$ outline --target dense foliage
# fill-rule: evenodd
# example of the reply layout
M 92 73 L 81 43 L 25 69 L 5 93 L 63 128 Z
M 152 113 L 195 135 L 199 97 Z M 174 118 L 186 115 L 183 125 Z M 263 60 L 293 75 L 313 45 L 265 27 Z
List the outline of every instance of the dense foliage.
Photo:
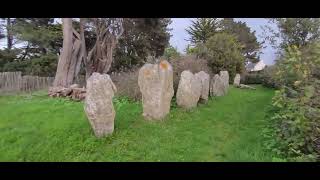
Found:
M 241 51 L 243 55 L 244 55 L 246 59 L 246 63 L 249 62 L 255 63 L 259 61 L 259 52 L 261 48 L 261 44 L 257 41 L 257 38 L 255 34 L 255 31 L 251 31 L 249 27 L 247 26 L 245 22 L 235 22 L 233 18 L 224 18 L 220 23 L 220 24 L 222 31 L 231 34 L 235 35 L 238 41 L 241 45 Z
M 302 48 L 298 48 L 295 46 L 289 47 L 277 64 L 278 69 L 276 73 L 278 81 L 281 83 L 281 88 L 277 91 L 273 99 L 273 113 L 271 127 L 267 130 L 270 140 L 267 145 L 269 148 L 290 161 L 312 161 L 319 160 L 320 150 L 320 83 L 320 79 L 316 72 L 320 67 L 320 45 L 317 43 L 306 46 Z
M 280 49 L 278 50 L 283 50 L 290 46 L 294 45 L 298 47 L 301 47 L 306 45 L 310 42 L 317 40 L 319 40 L 320 36 L 320 18 L 272 18 L 269 22 L 276 24 L 276 29 L 269 25 L 266 26 L 266 30 L 271 34 L 266 37 L 275 47 Z
M 215 35 L 218 31 L 219 26 L 219 22 L 218 18 L 197 18 L 197 19 L 191 22 L 191 26 L 186 29 L 187 33 L 190 35 L 190 39 L 191 43 L 195 44 L 200 43 L 206 43 L 206 42 L 211 36 Z
M 171 20 L 166 18 L 124 18 L 123 24 L 124 32 L 120 38 L 114 54 L 114 61 L 112 65 L 112 70 L 115 71 L 122 69 L 129 69 L 144 64 L 146 61 L 148 56 L 158 57 L 163 55 L 165 51 L 165 48 L 169 46 L 169 42 L 170 36 L 168 26 L 171 22 Z
M 245 56 L 245 65 L 249 62 L 255 63 L 259 61 L 259 54 L 261 47 L 261 43 L 258 42 L 254 31 L 250 31 L 252 30 L 247 26 L 245 22 L 237 22 L 232 18 L 224 18 L 220 19 L 216 18 L 199 18 L 192 22 L 191 26 L 185 31 L 191 36 L 190 40 L 193 46 L 193 48 L 189 46 L 186 49 L 187 54 L 197 53 L 204 53 L 202 45 L 206 43 L 210 38 L 218 33 L 222 32 L 227 34 L 234 35 L 239 44 L 240 44 L 242 55 Z
M 229 72 L 230 78 L 229 78 L 231 83 L 232 82 L 234 78 L 236 73 L 241 73 L 244 69 L 244 64 L 245 58 L 242 54 L 241 51 L 241 47 L 240 45 L 234 36 L 226 33 L 218 33 L 210 38 L 205 45 L 205 48 L 201 48 L 201 51 L 205 51 L 205 53 L 201 52 L 199 53 L 204 55 L 203 57 L 208 60 L 208 65 L 212 70 L 213 73 L 220 73 L 218 72 L 222 70 L 226 70 Z
M 251 72 L 246 72 L 241 75 L 241 82 L 244 84 L 261 84 L 266 87 L 272 88 L 276 88 L 276 89 L 280 87 L 280 83 L 278 79 L 276 77 L 276 72 L 278 68 L 277 66 L 273 65 L 265 67 L 263 70 L 259 71 Z
M 179 58 L 181 56 L 177 49 L 177 48 L 170 46 L 165 49 L 163 57 L 168 60 L 170 61 L 172 59 Z
M 53 76 L 58 62 L 58 57 L 62 44 L 62 28 L 60 23 L 56 22 L 54 18 L 11 18 L 12 23 L 10 28 L 14 40 L 14 44 L 20 43 L 19 47 L 12 48 L 4 50 L 0 50 L 0 71 L 21 71 L 25 74 L 47 76 Z M 124 28 L 125 30 L 118 43 L 114 54 L 114 61 L 112 65 L 112 71 L 117 71 L 125 69 L 123 68 L 129 69 L 141 65 L 146 62 L 148 55 L 158 57 L 163 55 L 166 47 L 168 47 L 170 36 L 168 26 L 171 22 L 171 20 L 166 18 L 124 18 Z M 95 41 L 94 32 L 89 28 L 85 28 L 85 37 L 87 44 L 87 48 L 91 48 Z M 79 29 L 79 21 L 74 21 L 73 23 L 76 30 Z M 1 28 L 2 35 L 5 35 L 4 28 Z M 2 25 L 5 25 L 5 21 L 2 21 Z

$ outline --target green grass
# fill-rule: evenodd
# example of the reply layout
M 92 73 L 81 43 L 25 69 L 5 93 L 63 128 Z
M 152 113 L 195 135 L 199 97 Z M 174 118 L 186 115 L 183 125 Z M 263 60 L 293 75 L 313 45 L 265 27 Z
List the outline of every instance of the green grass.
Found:
M 244 90 L 231 87 L 227 96 L 212 99 L 205 105 L 200 105 L 196 108 L 189 111 L 174 107 L 164 121 L 158 122 L 145 121 L 142 117 L 142 108 L 140 103 L 116 100 L 115 104 L 116 108 L 115 131 L 111 136 L 99 139 L 95 138 L 83 110 L 83 104 L 79 102 L 73 102 L 63 99 L 47 97 L 44 92 L 31 95 L 0 96 L 0 161 L 272 161 L 272 154 L 263 148 L 263 138 L 260 131 L 267 123 L 265 119 L 266 107 L 270 104 L 274 91 L 257 85 L 257 90 Z

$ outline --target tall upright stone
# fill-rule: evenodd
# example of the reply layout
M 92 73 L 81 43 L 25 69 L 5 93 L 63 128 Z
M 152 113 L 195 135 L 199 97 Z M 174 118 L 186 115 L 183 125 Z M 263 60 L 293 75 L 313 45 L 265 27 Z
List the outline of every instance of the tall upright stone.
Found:
M 224 85 L 224 95 L 226 95 L 228 91 L 229 85 L 229 76 L 228 71 L 220 71 L 220 77 Z
M 197 106 L 197 104 L 201 95 L 201 79 L 200 79 L 189 71 L 183 71 L 181 74 L 176 96 L 178 106 L 182 107 L 186 109 L 189 109 Z
M 199 72 L 194 75 L 196 76 L 200 79 L 201 83 L 201 91 L 200 100 L 204 101 L 205 103 L 208 99 L 209 93 L 210 80 L 210 76 L 206 72 L 202 71 Z
M 213 96 L 221 96 L 225 95 L 225 85 L 220 76 L 218 75 L 220 74 L 215 74 L 213 78 L 211 79 L 210 86 L 210 95 Z
M 106 74 L 93 73 L 87 80 L 87 84 L 86 95 L 84 105 L 84 109 L 87 116 L 96 136 L 101 137 L 110 134 L 114 131 L 114 127 L 115 111 L 113 106 L 112 99 L 114 95 L 117 90 L 110 77 Z
M 239 86 L 240 84 L 240 77 L 241 79 L 240 74 L 236 74 L 235 78 L 234 79 L 234 83 L 232 83 L 236 86 Z
M 143 114 L 144 117 L 149 120 L 153 119 L 160 120 L 164 118 L 170 111 L 171 100 L 174 94 L 173 83 L 173 71 L 172 67 L 168 61 L 164 60 L 157 64 L 145 64 L 139 71 L 138 79 L 138 83 L 140 90 L 142 94 Z

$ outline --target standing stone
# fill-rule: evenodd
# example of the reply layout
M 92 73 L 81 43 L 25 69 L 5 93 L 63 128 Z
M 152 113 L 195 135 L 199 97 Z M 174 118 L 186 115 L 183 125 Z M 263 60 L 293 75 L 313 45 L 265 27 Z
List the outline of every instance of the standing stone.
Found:
M 87 79 L 87 85 L 85 101 L 85 112 L 93 129 L 96 136 L 101 137 L 110 134 L 114 131 L 114 123 L 115 113 L 112 101 L 113 96 L 116 91 L 116 88 L 108 74 L 104 74 L 94 73 Z
M 224 95 L 226 95 L 228 91 L 229 85 L 229 76 L 228 71 L 220 71 L 220 77 L 224 85 L 224 90 L 223 88 L 224 92 Z
M 234 79 L 234 84 L 235 86 L 239 86 L 240 84 L 240 74 L 236 74 L 235 78 Z
M 225 93 L 225 85 L 221 78 L 218 74 L 215 74 L 213 78 L 211 80 L 210 91 L 210 95 L 213 96 L 223 96 Z
M 200 79 L 201 83 L 201 94 L 200 99 L 206 102 L 208 100 L 209 90 L 210 82 L 210 78 L 209 74 L 205 73 L 207 72 L 201 71 L 195 74 L 195 76 L 196 76 Z
M 143 115 L 147 120 L 154 119 L 160 120 L 164 118 L 168 114 L 170 110 L 171 100 L 174 94 L 173 83 L 173 70 L 171 65 L 167 61 L 163 60 L 158 64 L 146 64 L 139 70 L 138 83 L 140 90 L 142 94 Z
M 228 88 L 229 86 L 229 76 L 228 71 L 220 71 L 220 75 L 221 79 L 226 87 Z
M 178 106 L 182 107 L 186 109 L 189 109 L 193 107 L 196 107 L 198 102 L 201 95 L 201 81 L 198 77 L 194 75 L 189 71 L 183 71 L 181 74 L 181 76 L 178 87 L 176 97 Z

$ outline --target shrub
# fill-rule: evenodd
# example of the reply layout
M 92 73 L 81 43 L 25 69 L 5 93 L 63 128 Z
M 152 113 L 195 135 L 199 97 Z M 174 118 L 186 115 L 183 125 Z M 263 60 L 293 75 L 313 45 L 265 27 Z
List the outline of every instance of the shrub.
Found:
M 319 52 L 320 48 L 319 44 L 313 44 L 306 49 L 290 48 L 286 51 L 284 55 L 277 64 L 277 69 L 275 79 L 280 82 L 281 88 L 276 93 L 273 99 L 273 115 L 271 119 L 271 125 L 269 129 L 273 134 L 269 137 L 274 137 L 274 141 L 269 141 L 268 148 L 291 161 L 312 161 L 319 160 L 320 154 L 320 79 L 313 75 L 312 70 L 315 69 L 320 68 L 320 56 Z
M 262 84 L 263 79 L 263 75 L 262 72 L 251 72 L 249 73 L 245 73 L 243 74 L 241 79 L 241 83 L 246 84 Z
M 177 90 L 180 78 L 181 73 L 185 70 L 189 70 L 193 73 L 197 73 L 198 72 L 203 71 L 209 74 L 211 78 L 212 74 L 212 72 L 210 68 L 209 66 L 208 68 L 207 61 L 204 59 L 199 59 L 194 56 L 190 55 L 186 56 L 181 56 L 180 58 L 172 59 L 170 62 L 173 68 L 173 81 L 175 93 Z
M 138 78 L 139 68 L 135 68 L 131 70 L 126 72 L 116 72 L 111 74 L 111 78 L 115 85 L 117 89 L 116 95 L 119 96 L 124 96 L 136 101 L 141 100 L 141 93 L 138 84 Z
M 22 61 L 16 60 L 6 63 L 3 68 L 3 71 L 20 71 L 24 74 L 30 75 L 41 76 L 49 76 L 53 77 L 55 75 L 57 66 L 58 58 L 58 56 L 54 54 L 46 54 L 48 55 L 43 55 L 40 57 L 35 57 L 31 59 L 26 59 Z
M 276 79 L 277 66 L 273 65 L 271 66 L 269 66 L 265 68 L 262 72 L 262 85 L 266 87 L 279 89 L 280 87 L 280 81 L 279 83 Z
M 197 55 L 204 58 L 208 61 L 208 65 L 211 69 L 213 73 L 219 73 L 219 71 L 224 70 L 228 71 L 230 77 L 228 82 L 232 83 L 236 73 L 240 73 L 243 71 L 245 58 L 241 52 L 241 46 L 237 40 L 235 36 L 225 33 L 217 33 L 208 39 L 208 40 L 204 45 L 199 44 L 195 50 Z
M 178 49 L 171 46 L 170 46 L 165 49 L 163 57 L 166 59 L 170 60 L 171 59 L 178 58 L 180 57 L 180 53 L 176 50 Z
M 279 81 L 275 79 L 277 68 L 274 64 L 273 66 L 269 66 L 267 67 L 261 71 L 247 73 L 243 73 L 241 76 L 241 83 L 246 84 L 261 84 L 266 87 L 273 88 L 280 88 L 280 82 L 277 82 Z

